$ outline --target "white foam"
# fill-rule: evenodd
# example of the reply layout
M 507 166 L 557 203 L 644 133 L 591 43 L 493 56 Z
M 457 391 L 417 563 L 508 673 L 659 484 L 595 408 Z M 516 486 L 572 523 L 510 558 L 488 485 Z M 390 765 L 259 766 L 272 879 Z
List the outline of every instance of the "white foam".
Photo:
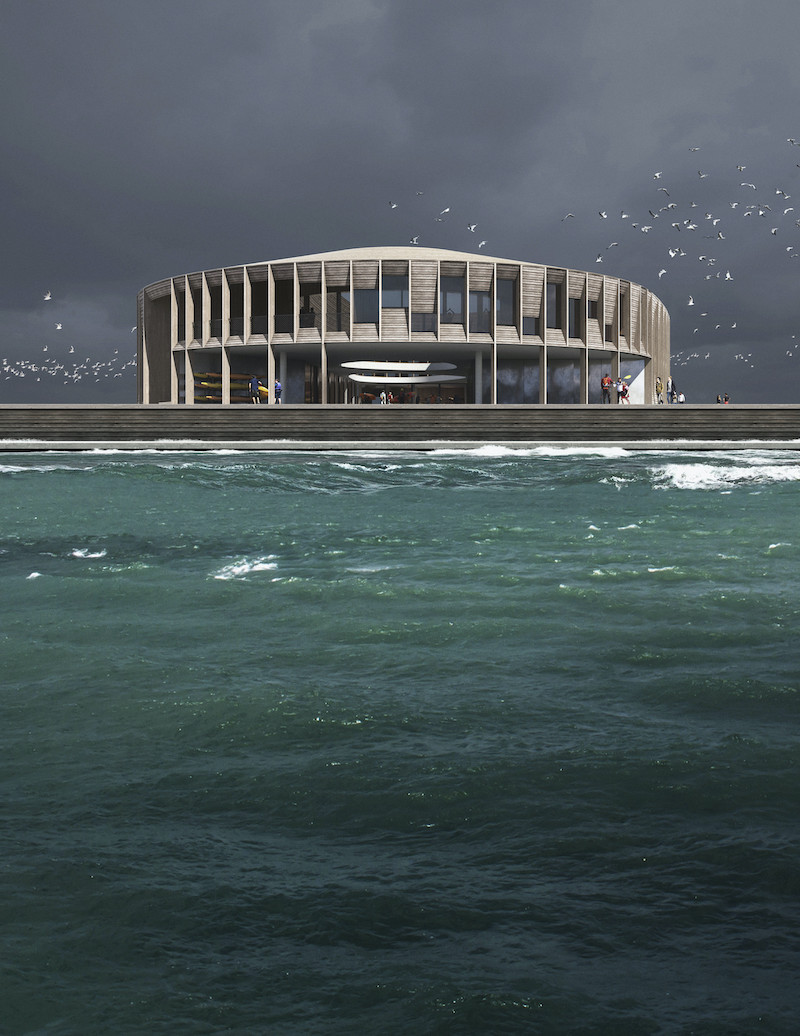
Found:
M 751 459 L 750 463 L 709 464 L 705 463 L 679 464 L 667 464 L 658 470 L 664 480 L 676 488 L 695 490 L 729 490 L 733 486 L 753 486 L 774 483 L 800 481 L 800 465 L 794 464 L 754 463 Z
M 390 565 L 377 565 L 373 566 L 347 567 L 344 571 L 354 574 L 370 574 L 385 571 L 389 571 L 394 569 L 398 566 Z
M 35 571 L 31 573 L 26 577 L 28 580 L 35 579 L 41 577 L 42 573 Z
M 225 566 L 213 575 L 215 579 L 228 580 L 244 578 L 253 573 L 277 569 L 277 562 L 273 560 L 275 555 L 268 556 L 251 560 L 245 558 Z
M 524 457 L 547 456 L 589 456 L 618 457 L 627 456 L 629 451 L 619 447 L 579 446 L 556 446 L 514 447 L 496 444 L 488 444 L 477 447 L 463 448 L 454 447 L 440 448 L 429 451 L 429 456 L 449 456 L 454 455 L 480 457 Z
M 769 545 L 768 550 L 773 550 L 782 547 L 788 547 L 792 544 L 785 542 L 776 542 L 778 543 L 773 543 Z
M 72 550 L 71 555 L 73 557 L 83 559 L 96 559 L 105 557 L 107 553 L 105 549 L 99 551 L 93 552 L 86 548 L 77 548 Z

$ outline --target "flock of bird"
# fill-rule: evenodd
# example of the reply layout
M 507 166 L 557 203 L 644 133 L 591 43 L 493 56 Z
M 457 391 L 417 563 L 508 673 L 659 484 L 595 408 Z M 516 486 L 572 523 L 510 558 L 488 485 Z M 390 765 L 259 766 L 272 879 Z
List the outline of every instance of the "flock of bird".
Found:
M 627 237 L 617 234 L 597 253 L 594 264 L 603 264 L 611 249 L 624 247 L 632 233 L 647 235 L 649 243 L 663 250 L 656 276 L 660 282 L 681 267 L 699 262 L 702 267 L 695 269 L 698 286 L 686 300 L 686 307 L 699 314 L 691 333 L 705 339 L 722 331 L 728 341 L 730 331 L 737 330 L 737 321 L 730 323 L 712 316 L 713 300 L 703 283 L 728 285 L 735 281 L 730 262 L 721 261 L 732 240 L 736 241 L 742 224 L 749 219 L 752 226 L 762 226 L 765 239 L 776 238 L 787 260 L 800 259 L 800 206 L 796 213 L 791 196 L 781 185 L 757 183 L 745 178 L 747 165 L 737 164 L 738 196 L 729 198 L 721 209 L 703 203 L 703 197 L 719 178 L 707 169 L 697 169 L 696 192 L 673 188 L 662 169 L 652 173 L 654 201 L 643 216 L 622 209 L 615 218 L 602 208 L 594 218 L 604 227 L 615 224 Z M 18 360 L 0 359 L 0 376 L 7 381 L 16 378 L 60 378 L 64 385 L 122 377 L 128 369 L 136 367 L 136 357 L 124 360 L 116 348 L 110 360 L 93 360 L 88 356 L 80 362 L 56 358 L 54 339 L 42 344 L 42 356 L 38 361 L 25 358 Z M 711 357 L 710 351 L 674 350 L 673 363 L 678 367 Z M 450 205 L 430 217 L 437 223 L 447 222 L 452 216 Z M 733 358 L 749 367 L 754 367 L 753 352 L 740 352 Z M 463 225 L 467 233 L 475 234 L 479 223 L 469 221 Z M 786 355 L 796 355 L 796 335 L 792 335 Z M 579 220 L 574 211 L 561 216 L 561 223 Z M 54 332 L 64 332 L 63 320 L 54 320 Z M 800 139 L 785 138 L 788 146 L 800 148 Z M 52 291 L 45 291 L 42 302 L 53 303 Z M 409 244 L 418 246 L 421 234 L 411 237 Z M 486 238 L 477 243 L 478 251 L 487 245 Z M 688 148 L 693 155 L 702 150 L 701 146 Z M 67 356 L 75 354 L 75 344 L 70 344 Z M 398 201 L 389 202 L 391 210 L 399 209 Z M 422 198 L 425 192 L 417 191 L 416 198 Z
M 437 214 L 432 217 L 434 222 L 441 223 L 446 222 L 451 213 L 451 207 L 447 206 Z M 466 231 L 475 234 L 478 224 L 474 222 L 469 222 L 465 225 Z M 415 235 L 409 240 L 409 244 L 416 246 L 420 243 L 420 235 Z M 481 249 L 488 243 L 484 238 L 478 242 L 477 248 Z M 389 204 L 392 210 L 398 209 L 399 203 L 392 200 Z M 420 198 L 424 196 L 424 192 L 418 190 L 415 197 Z
M 107 360 L 94 360 L 89 355 L 80 361 L 68 359 L 76 352 L 74 343 L 70 343 L 65 354 L 62 343 L 52 337 L 41 345 L 41 357 L 37 359 L 23 358 L 18 359 L 0 358 L 0 379 L 7 381 L 26 378 L 39 383 L 44 379 L 56 379 L 67 385 L 83 382 L 96 384 L 108 378 L 122 378 L 129 369 L 135 368 L 137 363 L 135 355 L 127 360 L 121 356 L 119 348 L 115 349 L 111 358 Z M 48 289 L 41 298 L 44 303 L 55 302 L 52 292 Z M 63 320 L 53 320 L 54 332 L 64 332 Z M 137 329 L 135 325 L 130 332 L 135 333 Z
M 717 286 L 733 292 L 737 274 L 735 255 L 742 252 L 742 245 L 753 246 L 753 241 L 743 242 L 742 228 L 760 234 L 762 242 L 774 241 L 787 262 L 800 259 L 800 205 L 780 183 L 754 182 L 743 162 L 717 173 L 713 155 L 705 166 L 701 154 L 694 161 L 704 167 L 670 178 L 662 168 L 652 172 L 653 202 L 639 211 L 621 209 L 616 217 L 603 208 L 585 219 L 575 210 L 560 216 L 561 224 L 582 223 L 584 231 L 595 220 L 598 231 L 616 228 L 596 254 L 594 265 L 605 263 L 612 249 L 625 250 L 627 246 L 646 237 L 648 252 L 655 250 L 657 261 L 652 277 L 659 282 L 658 292 L 673 293 L 667 285 L 672 277 L 693 289 L 684 300 L 687 316 L 697 315 L 687 326 L 687 333 L 708 344 L 723 338 L 728 344 L 739 324 L 718 314 L 729 307 L 729 301 L 718 306 Z M 673 352 L 673 364 L 678 367 L 711 358 L 711 351 L 682 349 Z M 675 332 L 683 322 L 678 297 L 669 299 Z M 754 367 L 753 352 L 739 352 L 733 359 L 749 367 Z M 431 217 L 436 222 L 444 222 L 452 217 L 450 205 Z M 800 139 L 785 138 L 790 149 L 800 148 Z M 795 356 L 795 335 L 786 351 L 786 356 Z M 465 231 L 475 234 L 478 223 L 467 221 Z M 705 148 L 695 145 L 687 150 L 694 156 Z M 420 234 L 410 238 L 411 245 L 420 244 Z M 800 161 L 789 171 L 796 177 Z M 391 210 L 399 208 L 397 201 L 391 201 Z M 486 240 L 479 241 L 478 250 L 486 246 Z M 639 282 L 647 284 L 646 277 L 638 277 Z
M 654 204 L 641 214 L 621 210 L 615 220 L 606 210 L 598 210 L 597 217 L 605 228 L 612 220 L 629 235 L 632 231 L 648 236 L 648 250 L 655 248 L 660 261 L 654 275 L 660 283 L 678 273 L 680 282 L 698 286 L 684 298 L 686 317 L 696 316 L 685 325 L 688 333 L 706 344 L 722 337 L 728 343 L 739 324 L 719 314 L 730 306 L 730 295 L 720 308 L 716 286 L 726 287 L 736 281 L 735 253 L 744 244 L 742 228 L 761 235 L 754 244 L 776 239 L 785 261 L 800 259 L 800 214 L 783 184 L 754 182 L 746 176 L 747 165 L 739 162 L 734 169 L 718 174 L 701 167 L 693 174 L 677 176 L 678 184 L 675 189 L 660 169 L 652 173 Z M 672 352 L 673 367 L 711 359 L 711 352 L 683 348 Z M 620 240 L 609 241 L 596 255 L 595 264 L 603 263 L 609 251 L 627 240 L 620 235 Z M 733 358 L 750 369 L 756 365 L 753 352 L 738 352 Z M 674 324 L 686 323 L 679 311 L 680 301 L 670 301 Z M 800 140 L 786 138 L 789 148 L 800 147 Z M 727 193 L 724 203 L 706 201 L 711 196 L 717 199 Z M 561 221 L 576 219 L 574 213 L 566 213 Z M 698 146 L 689 148 L 691 155 L 704 149 Z M 794 343 L 785 355 L 794 356 Z M 695 186 L 687 186 L 695 174 Z M 796 161 L 793 175 L 800 166 Z

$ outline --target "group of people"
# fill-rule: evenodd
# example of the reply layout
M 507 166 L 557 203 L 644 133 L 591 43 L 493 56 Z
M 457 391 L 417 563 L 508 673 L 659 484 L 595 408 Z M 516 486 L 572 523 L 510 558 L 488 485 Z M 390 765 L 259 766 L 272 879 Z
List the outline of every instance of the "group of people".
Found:
M 253 376 L 250 381 L 250 396 L 252 404 L 258 404 L 262 403 L 260 390 L 263 385 L 257 376 Z M 276 381 L 274 388 L 274 397 L 277 404 L 282 403 L 282 386 L 280 381 Z
M 730 403 L 730 399 L 727 392 L 722 396 L 718 394 L 716 398 L 716 403 L 725 405 Z
M 611 394 L 613 390 L 616 394 L 616 402 L 619 404 L 630 404 L 630 395 L 629 388 L 626 382 L 623 378 L 618 377 L 616 381 L 607 373 L 601 379 L 602 403 L 612 403 Z
M 666 394 L 666 404 L 682 404 L 686 402 L 686 398 L 683 392 L 679 392 L 675 383 L 671 376 L 667 377 L 666 390 L 665 394 L 664 385 L 660 376 L 656 380 L 655 386 L 656 402 L 662 405 L 665 401 Z

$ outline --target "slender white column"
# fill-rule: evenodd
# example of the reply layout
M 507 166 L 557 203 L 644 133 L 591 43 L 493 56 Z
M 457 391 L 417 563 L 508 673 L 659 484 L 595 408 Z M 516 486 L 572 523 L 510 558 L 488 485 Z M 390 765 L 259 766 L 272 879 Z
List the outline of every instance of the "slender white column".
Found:
M 185 355 L 184 375 L 185 387 L 185 403 L 188 405 L 194 405 L 195 401 L 194 382 L 194 368 L 192 358 L 193 354 L 191 350 L 187 349 Z
M 267 345 L 266 349 L 267 361 L 267 376 L 268 398 L 268 404 L 272 406 L 275 402 L 274 386 L 275 384 L 275 356 L 274 349 L 271 345 Z
M 230 360 L 228 348 L 222 346 L 221 350 L 222 400 L 222 405 L 230 405 Z

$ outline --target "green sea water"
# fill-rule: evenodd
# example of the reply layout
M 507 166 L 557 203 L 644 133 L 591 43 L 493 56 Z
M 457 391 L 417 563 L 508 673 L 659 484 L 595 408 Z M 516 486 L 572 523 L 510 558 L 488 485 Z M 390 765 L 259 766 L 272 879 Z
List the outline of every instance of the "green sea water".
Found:
M 795 976 L 800 958 L 800 740 L 800 455 L 790 452 L 654 453 L 491 449 L 424 454 L 44 453 L 0 457 L 0 946 L 0 1033 L 151 1033 L 795 1033 L 800 1002 Z

